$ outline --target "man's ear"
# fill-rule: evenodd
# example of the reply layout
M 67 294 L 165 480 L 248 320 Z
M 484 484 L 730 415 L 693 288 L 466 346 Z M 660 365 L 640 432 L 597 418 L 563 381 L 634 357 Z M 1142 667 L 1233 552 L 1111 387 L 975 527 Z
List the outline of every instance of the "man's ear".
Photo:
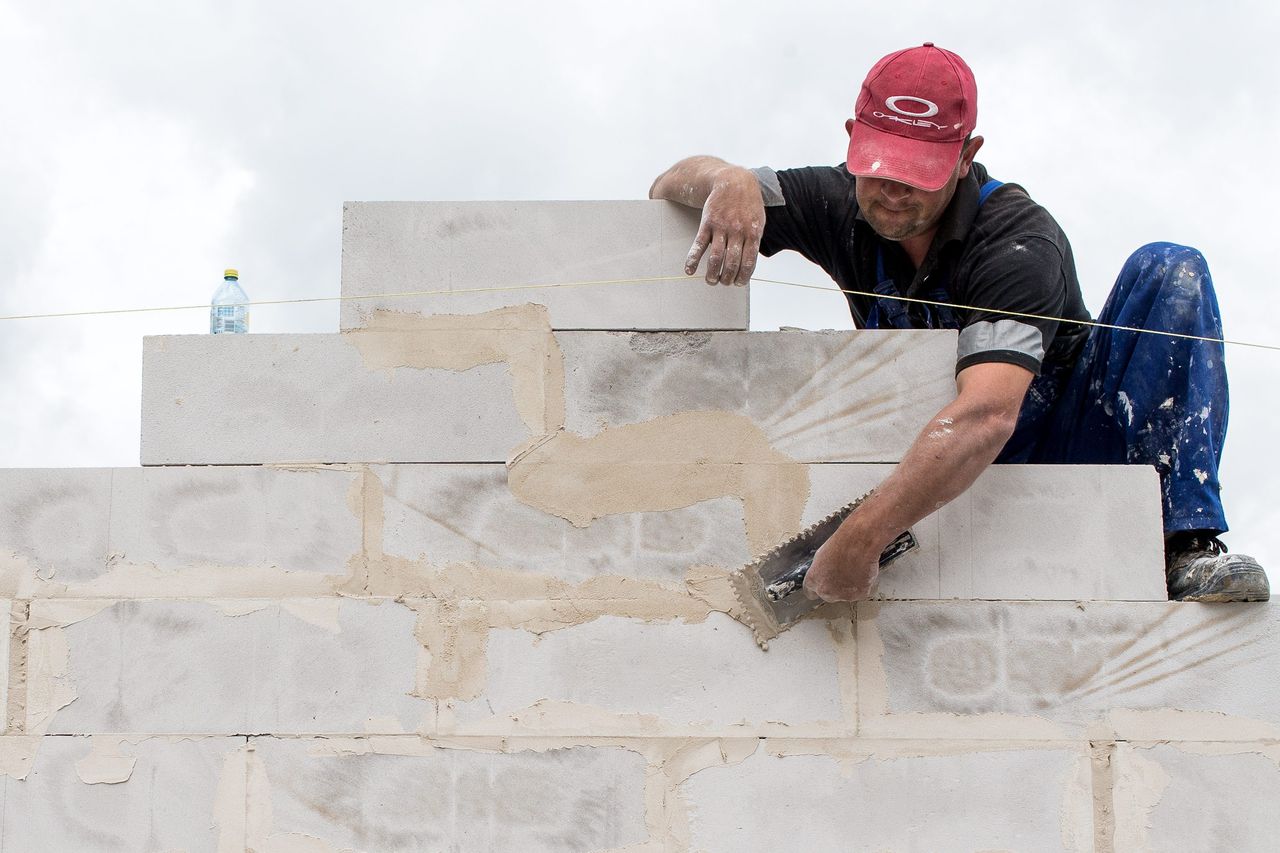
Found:
M 977 153 L 982 146 L 984 141 L 983 136 L 973 136 L 965 146 L 962 152 L 959 164 L 959 178 L 963 179 L 967 176 Z
M 854 125 L 855 121 L 852 117 L 846 120 L 845 125 L 846 133 L 851 136 L 852 129 Z

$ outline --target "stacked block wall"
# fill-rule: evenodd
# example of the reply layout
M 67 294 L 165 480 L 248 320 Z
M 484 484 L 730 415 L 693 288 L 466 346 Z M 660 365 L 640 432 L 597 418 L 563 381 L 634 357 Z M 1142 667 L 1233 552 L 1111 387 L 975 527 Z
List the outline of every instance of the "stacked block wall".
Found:
M 441 317 L 378 314 L 338 335 L 151 338 L 145 348 L 143 457 L 154 468 L 0 471 L 0 582 L 9 610 L 0 844 L 4 850 L 506 851 L 1045 850 L 1268 850 L 1266 821 L 1239 820 L 1240 800 L 1280 802 L 1277 620 L 1269 606 L 1178 605 L 1164 601 L 1155 472 L 1139 467 L 998 467 L 916 529 L 923 546 L 887 571 L 872 602 L 829 607 L 759 651 L 735 616 L 725 577 L 757 551 L 879 483 L 929 416 L 953 393 L 954 334 L 555 331 L 548 311 L 514 303 Z M 594 208 L 624 232 L 665 204 Z

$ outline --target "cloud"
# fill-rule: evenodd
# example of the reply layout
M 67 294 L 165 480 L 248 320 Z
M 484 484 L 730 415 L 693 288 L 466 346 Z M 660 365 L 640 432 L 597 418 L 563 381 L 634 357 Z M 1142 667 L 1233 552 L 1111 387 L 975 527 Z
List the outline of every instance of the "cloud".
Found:
M 1059 218 L 1071 237 L 1090 306 L 1097 311 L 1125 255 L 1145 241 L 1173 238 L 1204 249 L 1219 285 L 1229 335 L 1274 342 L 1280 296 L 1268 258 L 1273 188 L 1280 185 L 1272 144 L 1280 135 L 1269 89 L 1277 12 L 1268 4 L 1084 3 L 1069 7 L 1018 3 L 844 5 L 813 2 L 653 3 L 346 2 L 0 2 L 0 71 L 14 84 L 0 103 L 0 177 L 7 191 L 0 200 L 0 306 L 5 312 L 205 302 L 225 265 L 237 265 L 255 299 L 338 294 L 342 200 L 641 197 L 655 173 L 687 153 L 714 153 L 747 165 L 833 163 L 843 155 L 844 123 L 865 68 L 888 50 L 929 39 L 962 52 L 980 77 L 982 159 L 996 177 L 1021 183 Z M 140 335 L 202 332 L 206 316 L 193 312 L 125 318 L 9 322 L 0 327 L 0 424 L 9 438 L 0 465 L 129 465 L 137 462 Z M 1224 478 L 1240 532 L 1231 540 L 1280 565 L 1263 524 L 1274 472 L 1270 450 L 1275 354 L 1232 351 L 1234 410 Z M 755 324 L 848 327 L 840 297 L 763 287 L 753 292 Z M 329 305 L 257 310 L 255 331 L 327 331 L 336 327 L 337 308 Z M 793 260 L 774 260 L 763 273 L 820 282 L 820 274 Z

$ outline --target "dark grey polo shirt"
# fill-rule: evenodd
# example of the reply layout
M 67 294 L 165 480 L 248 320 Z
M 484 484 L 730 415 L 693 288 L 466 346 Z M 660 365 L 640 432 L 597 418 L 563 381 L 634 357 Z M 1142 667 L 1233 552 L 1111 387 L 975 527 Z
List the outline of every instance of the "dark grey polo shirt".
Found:
M 989 178 L 985 167 L 975 163 L 944 213 L 936 237 L 919 271 L 897 242 L 881 239 L 861 215 L 855 196 L 855 180 L 842 165 L 776 171 L 766 168 L 756 170 L 768 214 L 760 251 L 767 257 L 790 248 L 823 268 L 842 289 L 873 293 L 876 281 L 876 252 L 881 250 L 886 271 L 902 295 L 922 297 L 942 285 L 956 307 L 955 312 L 960 324 L 956 371 L 982 362 L 1003 362 L 1021 365 L 1034 373 L 1073 365 L 1089 329 L 1078 322 L 1091 319 L 1081 295 L 1069 241 L 1054 219 L 1015 184 L 1000 186 L 979 208 L 979 188 Z M 845 294 L 856 326 L 863 327 L 874 303 L 872 296 Z M 921 311 L 913 306 L 908 309 L 919 329 L 928 327 Z M 1012 317 L 1000 310 L 1064 320 Z

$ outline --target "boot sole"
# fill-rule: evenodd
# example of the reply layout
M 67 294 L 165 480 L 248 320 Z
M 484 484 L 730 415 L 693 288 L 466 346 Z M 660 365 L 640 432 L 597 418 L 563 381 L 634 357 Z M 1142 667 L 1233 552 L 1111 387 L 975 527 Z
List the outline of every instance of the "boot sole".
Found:
M 1198 588 L 1191 590 L 1174 600 L 1189 602 L 1214 603 L 1245 602 L 1262 602 L 1269 601 L 1270 595 L 1269 581 L 1264 571 L 1260 568 L 1249 567 L 1244 569 L 1238 568 L 1230 572 L 1212 577 Z

